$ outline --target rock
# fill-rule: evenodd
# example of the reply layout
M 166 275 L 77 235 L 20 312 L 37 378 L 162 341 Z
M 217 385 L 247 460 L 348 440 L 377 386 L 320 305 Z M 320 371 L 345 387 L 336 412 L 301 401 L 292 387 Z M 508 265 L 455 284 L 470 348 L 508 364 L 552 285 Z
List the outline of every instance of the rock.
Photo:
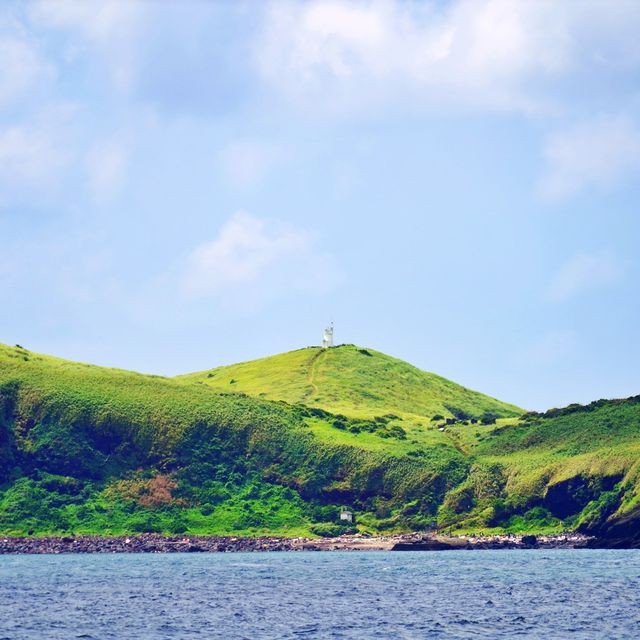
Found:
M 468 548 L 468 544 L 466 540 L 462 540 L 457 538 L 445 538 L 426 536 L 413 540 L 402 541 L 398 542 L 391 547 L 391 551 L 418 551 L 427 550 L 432 551 L 451 550 Z
M 148 553 L 278 551 L 381 550 L 410 551 L 415 550 L 492 549 L 517 548 L 570 548 L 583 547 L 592 544 L 592 538 L 576 533 L 551 536 L 524 536 L 520 542 L 513 536 L 497 536 L 461 537 L 418 534 L 407 534 L 389 537 L 347 537 L 312 540 L 304 538 L 290 539 L 273 537 L 243 538 L 223 536 L 207 536 L 173 537 L 156 534 L 144 534 L 126 537 L 76 536 L 54 537 L 0 537 L 0 554 L 83 553 Z M 637 532 L 637 518 L 631 518 L 625 525 L 625 530 L 616 529 L 615 533 L 632 537 L 631 529 Z
M 640 505 L 637 505 L 621 515 L 616 515 L 609 518 L 602 524 L 596 527 L 591 528 L 588 532 L 596 537 L 589 542 L 589 546 L 600 548 L 640 548 Z

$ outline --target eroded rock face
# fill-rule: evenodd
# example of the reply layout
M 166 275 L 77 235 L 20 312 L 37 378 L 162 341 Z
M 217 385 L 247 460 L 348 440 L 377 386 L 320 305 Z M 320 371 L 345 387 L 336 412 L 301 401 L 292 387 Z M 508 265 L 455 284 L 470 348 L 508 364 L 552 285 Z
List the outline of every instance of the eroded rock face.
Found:
M 597 498 L 603 491 L 609 491 L 621 480 L 621 476 L 593 477 L 585 477 L 581 475 L 577 475 L 571 478 L 552 484 L 548 486 L 542 504 L 557 518 L 564 519 L 581 511 L 591 501 Z
M 544 504 L 555 517 L 564 518 L 583 512 L 580 517 L 582 521 L 578 529 L 579 532 L 592 537 L 588 546 L 611 548 L 640 548 L 640 504 L 622 514 L 617 513 L 624 492 L 620 487 L 621 475 L 602 477 L 586 477 L 578 475 L 549 486 L 544 497 Z
M 601 525 L 589 532 L 597 537 L 593 546 L 613 548 L 640 548 L 640 504 L 624 514 L 611 517 Z

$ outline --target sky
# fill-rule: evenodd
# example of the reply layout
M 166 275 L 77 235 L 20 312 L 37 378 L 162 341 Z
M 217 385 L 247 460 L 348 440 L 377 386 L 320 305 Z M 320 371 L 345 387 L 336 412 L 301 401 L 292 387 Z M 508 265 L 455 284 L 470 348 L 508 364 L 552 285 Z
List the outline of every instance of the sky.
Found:
M 44 1 L 0 4 L 0 341 L 71 359 L 165 375 L 184 373 L 319 344 L 326 323 L 335 322 L 335 340 L 374 348 L 526 409 L 640 394 L 640 38 L 640 4 L 635 0 L 461 0 L 422 2 L 311 0 L 304 2 Z

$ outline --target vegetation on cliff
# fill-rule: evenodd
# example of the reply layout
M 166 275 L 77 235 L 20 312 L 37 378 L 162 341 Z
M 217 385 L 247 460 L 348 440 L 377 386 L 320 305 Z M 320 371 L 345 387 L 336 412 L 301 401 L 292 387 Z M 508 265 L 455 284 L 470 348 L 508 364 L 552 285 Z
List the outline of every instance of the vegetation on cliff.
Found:
M 343 506 L 356 512 L 356 528 L 376 533 L 439 526 L 475 530 L 554 532 L 566 528 L 599 529 L 636 509 L 637 455 L 640 444 L 640 405 L 637 400 L 607 401 L 537 414 L 520 410 L 375 351 L 348 345 L 325 350 L 305 349 L 262 360 L 172 379 L 70 362 L 0 344 L 0 532 L 5 534 L 84 533 L 119 534 L 146 533 L 330 535 L 353 529 L 338 517 Z

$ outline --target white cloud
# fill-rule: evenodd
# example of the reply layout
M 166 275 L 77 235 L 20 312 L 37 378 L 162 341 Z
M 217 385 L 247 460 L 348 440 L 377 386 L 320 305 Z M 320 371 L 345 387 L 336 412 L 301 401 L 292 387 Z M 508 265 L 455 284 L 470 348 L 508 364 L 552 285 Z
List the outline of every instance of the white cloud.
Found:
M 127 160 L 127 149 L 124 143 L 114 140 L 107 140 L 95 144 L 90 150 L 87 157 L 88 186 L 96 201 L 100 203 L 107 201 L 114 197 L 121 188 L 126 176 Z
M 58 186 L 66 171 L 72 164 L 77 154 L 77 140 L 73 119 L 77 112 L 77 106 L 72 103 L 53 103 L 44 107 L 29 120 L 0 129 L 0 184 L 2 188 L 2 195 L 8 203 L 11 199 L 11 195 L 23 188 L 43 187 L 49 192 L 49 188 Z
M 237 187 L 244 188 L 251 187 L 261 182 L 273 167 L 286 156 L 285 150 L 281 147 L 272 144 L 249 140 L 237 140 L 227 145 L 220 154 L 220 160 L 223 170 L 231 184 Z
M 134 0 L 102 0 L 96 3 L 83 0 L 40 0 L 33 3 L 30 10 L 30 17 L 36 23 L 51 27 L 76 29 L 86 38 L 101 44 L 107 43 L 120 33 L 129 28 L 140 10 L 141 3 Z
M 48 84 L 55 75 L 55 68 L 49 63 L 42 59 L 35 47 L 27 41 L 14 37 L 0 37 L 0 59 L 2 63 L 0 67 L 0 106 L 9 103 L 21 98 L 28 92 Z
M 584 292 L 595 289 L 606 288 L 619 282 L 624 277 L 624 267 L 615 255 L 607 251 L 592 253 L 580 253 L 576 255 L 563 265 L 553 278 L 547 290 L 547 297 L 554 301 L 561 301 Z
M 9 183 L 16 181 L 32 184 L 39 183 L 47 183 L 53 181 L 68 159 L 67 152 L 62 150 L 53 131 L 39 126 L 14 126 L 0 131 L 0 180 Z
M 256 49 L 256 62 L 264 78 L 277 90 L 306 108 L 335 111 L 372 108 L 392 102 L 415 107 L 473 106 L 530 111 L 550 108 L 542 84 L 583 69 L 611 70 L 640 60 L 640 45 L 636 36 L 640 23 L 640 4 L 625 0 L 614 5 L 601 1 L 559 3 L 554 0 L 459 0 L 449 3 L 424 2 L 420 3 L 385 0 L 313 0 L 309 2 L 273 2 L 267 15 L 264 31 Z
M 143 21 L 145 3 L 135 0 L 102 0 L 98 2 L 88 2 L 84 0 L 38 0 L 31 5 L 29 15 L 33 24 L 49 28 L 63 29 L 76 34 L 86 46 L 96 47 L 104 57 L 109 67 L 112 79 L 116 87 L 125 91 L 130 89 L 137 71 L 134 53 L 137 37 L 137 28 Z M 71 42 L 68 49 L 78 55 L 81 51 Z
M 268 224 L 259 218 L 243 212 L 237 212 L 223 225 L 214 239 L 199 246 L 189 256 L 184 282 L 184 287 L 189 294 L 196 296 L 213 296 L 220 295 L 238 297 L 247 295 L 261 297 L 279 295 L 287 291 L 302 291 L 306 290 L 325 291 L 335 287 L 339 277 L 333 258 L 317 250 L 310 235 L 302 231 Z
M 542 194 L 550 198 L 561 198 L 589 188 L 608 189 L 633 176 L 640 174 L 640 131 L 629 119 L 621 117 L 601 117 L 592 121 L 584 122 L 550 136 L 545 145 L 544 153 L 547 163 L 547 171 L 540 185 Z

